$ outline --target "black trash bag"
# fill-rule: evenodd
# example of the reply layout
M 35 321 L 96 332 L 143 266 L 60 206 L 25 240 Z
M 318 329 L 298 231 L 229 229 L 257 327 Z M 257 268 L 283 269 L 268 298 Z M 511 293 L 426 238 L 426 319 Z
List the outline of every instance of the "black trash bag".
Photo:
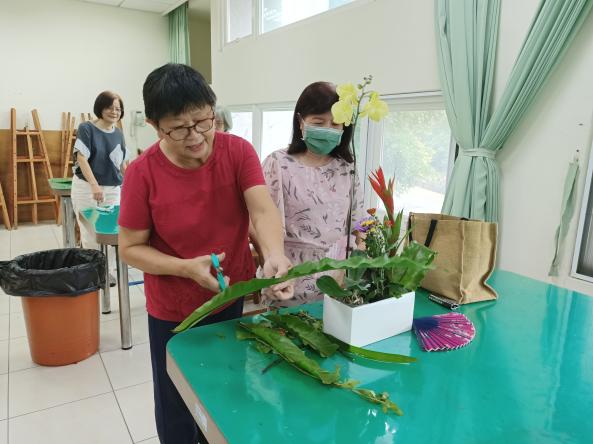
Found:
M 105 287 L 105 257 L 103 253 L 97 250 L 89 249 L 67 248 L 43 251 L 19 256 L 9 261 L 0 262 L 0 285 L 5 293 L 15 296 L 75 296 L 87 293 Z

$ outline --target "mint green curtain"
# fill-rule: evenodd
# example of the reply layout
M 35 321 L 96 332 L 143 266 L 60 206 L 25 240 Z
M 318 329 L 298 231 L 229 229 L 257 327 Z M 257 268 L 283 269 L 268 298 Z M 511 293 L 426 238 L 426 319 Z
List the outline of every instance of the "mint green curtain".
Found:
M 568 171 L 565 179 L 561 207 L 561 214 L 560 221 L 555 234 L 555 252 L 553 260 L 548 273 L 549 276 L 558 276 L 560 262 L 561 252 L 565 238 L 567 234 L 570 222 L 573 216 L 575 208 L 576 192 L 576 184 L 579 171 L 579 161 L 576 157 L 569 165 Z
M 188 4 L 186 2 L 175 9 L 168 14 L 169 30 L 169 40 L 170 58 L 172 63 L 190 64 L 190 51 L 189 40 L 188 17 Z
M 447 189 L 442 211 L 447 214 L 490 221 L 498 221 L 499 207 L 499 170 L 495 158 L 497 153 L 519 122 L 543 85 L 549 74 L 558 63 L 591 10 L 593 0 L 542 0 L 508 80 L 506 87 L 494 112 L 490 116 L 492 84 L 500 9 L 500 0 L 435 0 L 435 19 L 439 72 L 446 105 L 446 110 L 452 132 L 460 148 Z

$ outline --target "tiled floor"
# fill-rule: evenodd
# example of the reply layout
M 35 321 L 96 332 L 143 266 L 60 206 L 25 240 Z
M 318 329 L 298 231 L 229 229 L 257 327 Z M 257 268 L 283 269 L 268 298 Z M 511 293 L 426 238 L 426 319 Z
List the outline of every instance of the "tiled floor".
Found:
M 132 324 L 134 347 L 126 352 L 120 348 L 119 316 L 116 291 L 112 291 L 112 314 L 101 316 L 99 353 L 77 364 L 60 367 L 44 367 L 35 365 L 30 358 L 20 298 L 5 295 L 0 289 L 0 444 L 31 444 L 35 443 L 56 444 L 104 444 L 135 443 L 158 444 L 154 420 L 150 361 L 145 300 L 142 286 L 131 286 Z M 10 233 L 0 227 L 0 260 L 6 260 L 23 253 L 61 247 L 61 229 L 53 225 L 36 225 L 23 225 Z M 137 271 L 131 269 L 130 280 L 141 279 Z

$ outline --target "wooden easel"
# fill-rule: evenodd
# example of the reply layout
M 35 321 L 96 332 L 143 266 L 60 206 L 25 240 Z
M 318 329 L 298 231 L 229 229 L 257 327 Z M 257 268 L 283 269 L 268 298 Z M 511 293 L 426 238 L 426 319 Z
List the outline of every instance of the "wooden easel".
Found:
M 2 212 L 3 222 L 7 230 L 11 230 L 11 225 L 8 213 L 8 210 L 4 196 L 3 189 L 2 191 L 2 186 L 0 183 L 0 205 L 2 208 Z
M 32 220 L 34 224 L 38 224 L 38 204 L 52 204 L 54 208 L 55 220 L 58 221 L 58 216 L 59 212 L 57 199 L 53 196 L 49 195 L 45 196 L 39 196 L 37 187 L 36 164 L 42 164 L 41 172 L 43 176 L 43 180 L 47 183 L 48 179 L 53 178 L 51 167 L 38 114 L 36 109 L 32 110 L 32 115 L 35 129 L 32 130 L 26 127 L 22 130 L 16 130 L 16 110 L 12 107 L 11 112 L 12 160 L 12 192 L 13 200 L 12 204 L 13 216 L 13 227 L 18 229 L 18 208 L 22 205 L 32 205 Z M 19 164 L 24 164 L 29 173 L 28 195 L 24 196 L 19 196 L 19 187 L 18 178 Z M 18 142 L 20 136 L 26 138 L 26 154 L 18 154 Z M 38 151 L 36 154 L 33 143 L 33 138 L 37 140 Z
M 63 130 L 62 128 L 63 139 L 61 160 L 62 170 L 62 177 L 72 177 L 72 164 L 73 166 L 72 154 L 73 146 L 76 139 L 75 117 L 72 116 L 70 112 L 66 113 L 62 113 L 63 117 Z

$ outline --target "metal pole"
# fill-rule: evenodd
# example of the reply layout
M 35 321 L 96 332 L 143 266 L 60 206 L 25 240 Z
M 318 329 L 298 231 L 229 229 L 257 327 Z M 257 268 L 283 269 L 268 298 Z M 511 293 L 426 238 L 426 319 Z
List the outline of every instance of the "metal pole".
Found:
M 118 284 L 119 299 L 120 319 L 122 349 L 126 350 L 132 348 L 131 319 L 128 279 L 128 269 L 127 264 L 120 260 L 119 255 L 118 246 L 115 246 L 115 250 L 117 266 Z
M 63 244 L 64 248 L 75 248 L 75 230 L 74 226 L 75 220 L 75 216 L 72 204 L 71 196 L 62 196 L 61 199 L 62 224 Z
M 109 279 L 110 281 L 109 265 L 108 252 L 109 246 L 101 243 L 101 250 L 105 256 L 105 285 L 102 292 L 101 304 L 102 306 L 102 314 L 108 314 L 111 312 L 110 303 L 110 284 Z

